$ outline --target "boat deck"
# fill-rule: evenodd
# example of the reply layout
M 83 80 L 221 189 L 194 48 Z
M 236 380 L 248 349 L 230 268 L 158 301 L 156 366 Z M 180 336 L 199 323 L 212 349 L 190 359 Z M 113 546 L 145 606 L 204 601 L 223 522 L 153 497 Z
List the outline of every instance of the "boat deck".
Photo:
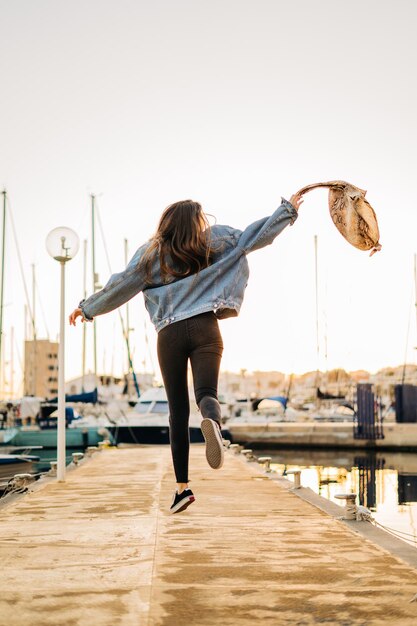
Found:
M 214 472 L 206 465 L 203 445 L 191 446 L 192 487 L 197 499 L 185 512 L 171 516 L 167 514 L 174 487 L 169 447 L 106 448 L 69 473 L 62 484 L 53 479 L 38 485 L 28 494 L 1 510 L 0 556 L 2 567 L 0 605 L 0 625 L 75 626 L 86 624 L 105 626 L 242 626 L 257 623 L 294 626 L 324 624 L 358 626 L 386 624 L 409 626 L 417 624 L 417 569 L 362 536 L 346 524 L 301 498 L 301 492 L 290 491 L 287 481 L 267 479 L 259 467 L 228 451 L 223 469 Z

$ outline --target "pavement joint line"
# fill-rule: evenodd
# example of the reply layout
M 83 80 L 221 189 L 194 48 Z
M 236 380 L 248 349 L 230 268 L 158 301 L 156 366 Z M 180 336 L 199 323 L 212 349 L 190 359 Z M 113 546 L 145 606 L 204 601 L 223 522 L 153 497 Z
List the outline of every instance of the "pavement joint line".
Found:
M 158 504 L 157 508 L 156 517 L 156 523 L 154 536 L 153 549 L 153 559 L 152 568 L 150 576 L 149 595 L 149 604 L 148 613 L 147 626 L 151 626 L 151 612 L 150 610 L 152 593 L 156 576 L 157 550 L 160 525 L 161 507 L 160 508 L 161 493 L 163 485 L 163 471 L 160 478 L 158 492 L 156 498 Z
M 308 487 L 293 488 L 293 483 L 283 476 L 272 472 L 267 474 L 263 472 L 260 466 L 246 461 L 239 455 L 235 455 L 244 465 L 252 468 L 255 472 L 268 479 L 278 483 L 296 496 L 330 516 L 338 522 L 342 523 L 346 527 L 352 532 L 360 535 L 373 544 L 378 546 L 392 556 L 412 567 L 417 570 L 417 549 L 410 544 L 392 535 L 388 532 L 376 527 L 370 522 L 364 521 L 346 520 L 342 518 L 344 508 L 321 496 Z

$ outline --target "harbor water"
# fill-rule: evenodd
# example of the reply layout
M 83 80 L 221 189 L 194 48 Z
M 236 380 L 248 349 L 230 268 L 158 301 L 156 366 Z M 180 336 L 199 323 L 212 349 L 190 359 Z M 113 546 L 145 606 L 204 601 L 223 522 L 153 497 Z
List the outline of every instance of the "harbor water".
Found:
M 321 496 L 340 505 L 341 501 L 334 497 L 338 494 L 352 492 L 358 494 L 357 503 L 370 509 L 375 520 L 386 528 L 392 529 L 401 538 L 417 548 L 417 457 L 414 453 L 384 452 L 368 453 L 358 450 L 335 451 L 331 450 L 262 449 L 255 452 L 257 456 L 272 456 L 271 468 L 283 475 L 290 469 L 302 469 L 301 480 L 303 487 L 308 487 Z M 288 479 L 293 481 L 293 476 L 289 474 Z

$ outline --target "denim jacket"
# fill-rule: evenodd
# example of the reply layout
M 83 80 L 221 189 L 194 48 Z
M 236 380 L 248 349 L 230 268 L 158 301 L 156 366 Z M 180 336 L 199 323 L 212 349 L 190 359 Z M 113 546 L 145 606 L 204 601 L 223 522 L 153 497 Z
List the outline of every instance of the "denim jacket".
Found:
M 141 246 L 135 253 L 124 271 L 112 275 L 103 289 L 79 303 L 85 320 L 92 320 L 95 316 L 107 313 L 124 304 L 142 290 L 146 307 L 157 332 L 169 324 L 209 311 L 214 311 L 219 319 L 238 315 L 240 310 L 249 276 L 249 268 L 246 255 L 267 245 L 271 244 L 287 225 L 294 222 L 297 217 L 297 210 L 287 201 L 282 198 L 282 203 L 271 216 L 259 220 L 251 224 L 243 231 L 224 225 L 214 225 L 211 229 L 211 243 L 213 251 L 213 260 L 211 265 L 195 274 L 181 278 L 169 277 L 168 282 L 163 282 L 160 275 L 159 258 L 155 255 L 151 270 L 151 283 L 145 281 L 144 269 L 141 265 L 141 259 L 150 242 Z

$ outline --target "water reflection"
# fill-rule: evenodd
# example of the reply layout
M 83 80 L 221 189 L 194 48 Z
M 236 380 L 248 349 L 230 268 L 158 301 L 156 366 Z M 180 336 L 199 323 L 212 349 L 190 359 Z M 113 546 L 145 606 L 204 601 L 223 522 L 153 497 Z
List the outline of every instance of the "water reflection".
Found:
M 411 453 L 393 452 L 366 452 L 358 454 L 358 451 L 303 450 L 258 450 L 257 455 L 266 455 L 272 457 L 271 467 L 284 475 L 288 469 L 302 468 L 302 484 L 324 497 L 340 505 L 340 501 L 335 498 L 337 493 L 353 492 L 358 494 L 358 502 L 371 510 L 375 519 L 381 524 L 393 529 L 411 534 L 410 543 L 414 546 L 413 538 L 417 543 L 417 455 Z

